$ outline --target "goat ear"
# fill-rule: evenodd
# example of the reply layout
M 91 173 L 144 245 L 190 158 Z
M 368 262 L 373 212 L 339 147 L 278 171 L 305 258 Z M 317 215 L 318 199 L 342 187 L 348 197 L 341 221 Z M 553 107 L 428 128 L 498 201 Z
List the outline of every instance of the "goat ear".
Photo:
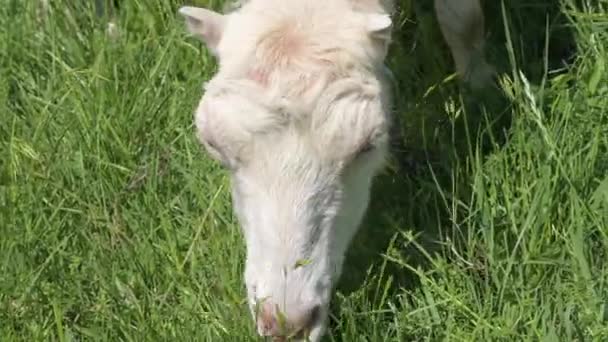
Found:
M 379 39 L 385 41 L 389 41 L 393 24 L 391 18 L 388 14 L 375 14 L 367 14 L 367 28 L 368 32 L 372 38 Z
M 226 19 L 224 15 L 218 13 L 207 9 L 195 7 L 185 6 L 179 9 L 180 14 L 185 17 L 187 27 L 189 32 L 198 38 L 217 56 L 217 45 L 218 45 L 223 33 Z

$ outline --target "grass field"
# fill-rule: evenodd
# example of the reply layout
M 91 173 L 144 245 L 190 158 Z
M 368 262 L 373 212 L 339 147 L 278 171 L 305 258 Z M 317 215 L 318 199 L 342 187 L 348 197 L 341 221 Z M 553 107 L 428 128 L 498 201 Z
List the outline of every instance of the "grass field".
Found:
M 450 76 L 452 64 L 434 21 L 431 1 L 402 2 L 389 64 L 399 80 L 399 114 L 407 136 L 402 171 L 389 168 L 375 182 L 370 212 L 349 253 L 345 273 L 334 300 L 329 341 L 608 341 L 608 2 L 585 0 L 586 7 L 574 7 L 571 1 L 510 0 L 503 7 L 499 1 L 488 1 L 489 56 L 501 72 L 502 97 L 493 89 L 480 93 L 461 88 Z M 92 1 L 53 0 L 47 16 L 41 16 L 36 1 L 5 0 L 0 7 L 0 173 L 0 341 L 126 340 L 131 341 L 256 341 L 246 304 L 242 277 L 245 246 L 231 209 L 226 173 L 203 153 L 193 134 L 192 111 L 201 95 L 201 84 L 214 73 L 215 63 L 198 41 L 188 36 L 176 11 L 182 2 L 153 0 L 125 1 L 119 15 L 120 36 L 107 39 L 103 21 L 93 16 Z

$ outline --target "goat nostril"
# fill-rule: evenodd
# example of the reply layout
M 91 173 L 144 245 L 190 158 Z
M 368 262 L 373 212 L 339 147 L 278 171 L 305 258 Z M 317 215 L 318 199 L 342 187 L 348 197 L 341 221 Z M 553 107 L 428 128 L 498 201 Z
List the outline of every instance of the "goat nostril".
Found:
M 306 325 L 307 330 L 308 329 L 311 328 L 316 324 L 320 317 L 321 311 L 321 307 L 318 305 L 317 305 L 310 311 L 308 321 Z
M 269 303 L 265 303 L 261 308 L 257 320 L 259 331 L 261 335 L 266 336 L 272 336 L 278 334 L 278 326 L 274 311 Z
M 318 322 L 321 317 L 321 307 L 318 305 L 316 305 L 303 316 L 297 327 L 296 336 L 302 339 L 306 338 L 311 331 Z

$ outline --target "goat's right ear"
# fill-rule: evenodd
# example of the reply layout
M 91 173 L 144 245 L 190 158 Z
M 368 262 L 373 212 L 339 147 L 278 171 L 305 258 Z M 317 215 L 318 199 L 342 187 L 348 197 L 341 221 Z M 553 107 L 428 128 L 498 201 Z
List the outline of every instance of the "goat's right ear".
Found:
M 224 15 L 207 9 L 189 6 L 185 6 L 180 8 L 178 12 L 185 17 L 188 31 L 199 39 L 217 56 L 217 47 L 222 36 L 224 29 L 226 19 Z

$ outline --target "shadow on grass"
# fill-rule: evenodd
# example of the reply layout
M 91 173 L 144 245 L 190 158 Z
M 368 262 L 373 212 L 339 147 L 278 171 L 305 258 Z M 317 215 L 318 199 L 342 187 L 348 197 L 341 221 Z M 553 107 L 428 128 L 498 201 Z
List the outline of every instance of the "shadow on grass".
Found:
M 349 250 L 338 290 L 346 295 L 359 290 L 366 281 L 370 267 L 377 269 L 383 264 L 383 257 L 395 235 L 402 231 L 411 231 L 425 250 L 431 254 L 435 251 L 440 252 L 446 237 L 454 237 L 451 231 L 453 210 L 450 206 L 453 197 L 465 204 L 469 196 L 472 175 L 469 162 L 474 154 L 480 154 L 482 158 L 506 142 L 511 121 L 510 104 L 496 84 L 477 93 L 455 82 L 444 82 L 453 69 L 450 56 L 441 36 L 434 17 L 432 1 L 418 1 L 399 22 L 406 22 L 396 31 L 389 63 L 397 79 L 397 113 L 407 149 L 395 152 L 400 165 L 397 171 L 389 169 L 376 179 L 372 192 L 372 200 L 365 220 Z M 547 74 L 557 73 L 568 67 L 575 55 L 575 43 L 566 18 L 562 15 L 559 0 L 543 1 L 510 0 L 505 6 L 515 65 L 525 73 L 532 84 L 539 84 Z M 513 64 L 509 57 L 501 4 L 497 1 L 485 1 L 487 42 L 486 55 L 499 74 L 511 74 Z M 418 280 L 414 273 L 390 262 L 386 266 L 382 277 L 373 282 L 384 281 L 392 277 L 391 292 L 416 288 Z M 398 239 L 401 245 L 392 247 L 412 267 L 428 267 L 424 257 L 412 246 L 405 247 L 402 239 Z M 451 101 L 458 107 L 464 104 L 465 111 L 458 117 L 451 116 L 445 105 Z M 334 299 L 333 311 L 338 318 L 341 310 L 339 301 Z M 339 322 L 332 321 L 333 331 L 339 330 Z M 370 292 L 367 298 L 374 298 Z

